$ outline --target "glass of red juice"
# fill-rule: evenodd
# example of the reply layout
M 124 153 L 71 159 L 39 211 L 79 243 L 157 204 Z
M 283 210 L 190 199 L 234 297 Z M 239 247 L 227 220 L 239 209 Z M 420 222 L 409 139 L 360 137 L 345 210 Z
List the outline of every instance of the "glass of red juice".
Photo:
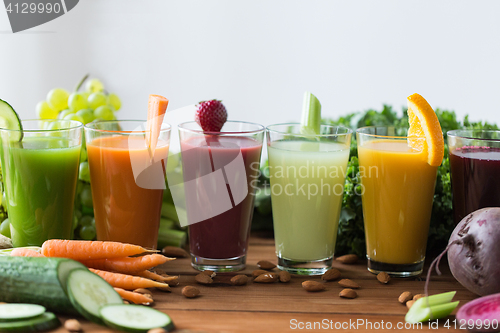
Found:
M 187 122 L 179 125 L 185 199 L 192 266 L 198 270 L 211 270 L 219 272 L 237 271 L 245 267 L 251 223 L 254 207 L 254 195 L 257 184 L 264 131 L 264 126 L 247 122 L 227 121 L 220 132 L 204 132 L 196 122 Z
M 453 212 L 455 224 L 458 224 L 465 216 L 479 209 L 489 207 L 500 207 L 500 131 L 496 130 L 465 130 L 454 130 L 447 133 L 448 139 L 453 199 Z

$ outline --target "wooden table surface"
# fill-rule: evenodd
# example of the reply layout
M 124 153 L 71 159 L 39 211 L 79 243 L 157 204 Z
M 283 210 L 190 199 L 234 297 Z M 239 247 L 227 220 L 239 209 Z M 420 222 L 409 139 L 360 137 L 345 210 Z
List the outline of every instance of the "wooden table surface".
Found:
M 318 331 L 344 331 L 377 332 L 402 328 L 410 331 L 429 332 L 443 331 L 450 332 L 459 331 L 459 325 L 455 328 L 454 315 L 430 324 L 425 322 L 422 326 L 405 327 L 404 317 L 407 311 L 406 307 L 398 302 L 398 296 L 404 291 L 410 291 L 415 294 L 424 292 L 424 281 L 418 278 L 400 279 L 393 278 L 387 285 L 381 284 L 366 268 L 366 260 L 353 265 L 345 265 L 335 262 L 333 266 L 340 270 L 343 278 L 352 279 L 360 285 L 357 299 L 343 299 L 338 296 L 341 288 L 336 281 L 326 282 L 326 291 L 314 293 L 308 292 L 301 287 L 301 283 L 306 280 L 320 281 L 320 277 L 293 276 L 290 283 L 259 284 L 251 282 L 244 286 L 232 286 L 227 283 L 235 273 L 217 275 L 212 286 L 197 285 L 193 277 L 198 273 L 190 265 L 190 260 L 186 258 L 167 263 L 162 267 L 170 274 L 180 275 L 179 286 L 172 288 L 171 294 L 155 290 L 153 295 L 155 302 L 153 307 L 170 315 L 177 328 L 176 332 L 274 332 L 297 331 L 314 324 Z M 455 300 L 459 300 L 462 304 L 474 298 L 473 294 L 465 289 L 452 277 L 446 262 L 441 262 L 442 276 L 433 275 L 429 290 L 430 294 L 456 290 Z M 247 261 L 247 268 L 239 273 L 251 276 L 251 272 L 257 268 L 256 263 L 260 260 L 276 261 L 273 239 L 251 237 Z M 85 332 L 118 332 L 79 318 Z M 198 298 L 188 299 L 181 295 L 181 288 L 187 285 L 194 285 L 202 291 Z M 52 332 L 68 332 L 62 327 Z M 60 316 L 62 322 L 69 317 Z

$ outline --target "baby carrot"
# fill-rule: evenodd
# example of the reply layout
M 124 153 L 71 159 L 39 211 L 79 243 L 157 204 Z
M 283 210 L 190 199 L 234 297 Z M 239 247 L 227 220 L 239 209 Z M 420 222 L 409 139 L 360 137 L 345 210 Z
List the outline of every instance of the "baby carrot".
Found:
M 42 245 L 42 254 L 47 257 L 63 257 L 78 260 L 101 259 L 125 257 L 152 251 L 145 249 L 140 246 L 130 244 L 106 241 L 88 241 L 66 240 L 53 239 L 45 241 Z
M 115 290 L 122 298 L 135 304 L 142 304 L 146 305 L 152 303 L 153 299 L 143 294 L 135 292 L 129 291 L 119 288 L 114 287 Z
M 45 256 L 36 251 L 31 249 L 21 248 L 15 248 L 15 249 L 11 251 L 10 255 L 13 256 L 35 257 L 43 257 Z
M 168 283 L 178 279 L 178 276 L 163 276 L 147 270 L 143 270 L 145 271 L 138 272 L 133 275 L 135 275 L 139 276 L 153 280 L 162 282 L 166 282 Z
M 136 257 L 126 257 L 106 259 L 96 259 L 86 260 L 80 261 L 88 267 L 101 270 L 110 271 L 127 274 L 131 274 L 149 269 L 165 263 L 165 262 L 176 259 L 174 258 L 169 258 L 159 254 L 152 254 Z
M 112 286 L 117 288 L 121 288 L 127 290 L 134 290 L 139 288 L 164 287 L 168 287 L 168 284 L 159 282 L 136 276 L 129 275 L 125 274 L 117 273 L 103 271 L 90 268 L 89 270 L 103 278 L 106 281 Z

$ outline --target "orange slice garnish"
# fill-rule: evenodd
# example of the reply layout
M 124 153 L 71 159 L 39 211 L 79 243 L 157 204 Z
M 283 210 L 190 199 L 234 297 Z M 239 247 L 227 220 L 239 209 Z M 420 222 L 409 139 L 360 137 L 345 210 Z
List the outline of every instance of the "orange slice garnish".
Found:
M 444 154 L 444 140 L 440 124 L 435 112 L 426 100 L 420 95 L 415 93 L 407 98 L 408 104 L 408 115 L 409 119 L 408 142 L 409 146 L 421 152 L 426 158 L 429 165 L 434 166 L 439 166 L 442 162 Z M 425 140 L 411 137 L 425 137 Z

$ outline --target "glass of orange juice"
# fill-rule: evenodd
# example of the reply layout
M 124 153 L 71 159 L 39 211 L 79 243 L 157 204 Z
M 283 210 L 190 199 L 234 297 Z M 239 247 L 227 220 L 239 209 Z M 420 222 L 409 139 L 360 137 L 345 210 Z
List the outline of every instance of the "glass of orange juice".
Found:
M 97 239 L 103 241 L 107 240 L 135 244 L 152 249 L 156 248 L 160 220 L 163 191 L 165 184 L 165 168 L 168 154 L 170 133 L 170 126 L 163 123 L 153 157 L 146 140 L 146 121 L 123 120 L 123 121 L 107 121 L 93 122 L 85 125 L 85 132 L 96 227 Z
M 413 143 L 427 139 L 418 136 L 406 137 L 407 129 L 397 129 L 393 127 L 365 127 L 357 130 L 357 141 L 360 172 L 362 203 L 367 250 L 368 270 L 373 273 L 386 272 L 394 276 L 402 277 L 419 275 L 423 268 L 437 172 L 437 166 L 430 166 L 422 156 L 421 151 L 411 148 L 408 143 L 411 139 Z

